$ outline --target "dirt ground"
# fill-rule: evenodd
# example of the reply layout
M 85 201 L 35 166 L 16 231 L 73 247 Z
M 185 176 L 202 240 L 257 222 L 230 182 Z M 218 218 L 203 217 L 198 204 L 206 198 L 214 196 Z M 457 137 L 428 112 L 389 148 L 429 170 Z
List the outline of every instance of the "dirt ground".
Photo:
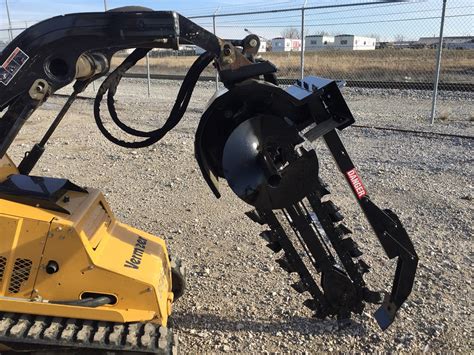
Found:
M 45 154 L 32 174 L 67 178 L 79 185 L 100 188 L 105 194 L 118 218 L 145 231 L 162 236 L 167 242 L 171 253 L 182 258 L 188 269 L 188 290 L 176 304 L 173 317 L 182 353 L 225 352 L 258 353 L 371 352 L 375 351 L 440 352 L 455 351 L 465 353 L 473 351 L 472 281 L 473 277 L 473 140 L 356 128 L 349 128 L 342 132 L 342 137 L 374 201 L 381 207 L 389 207 L 399 214 L 415 245 L 420 261 L 413 293 L 401 310 L 394 324 L 385 332 L 381 331 L 372 317 L 377 306 L 368 305 L 362 315 L 353 317 L 353 325 L 339 331 L 335 320 L 316 320 L 302 304 L 305 298 L 289 287 L 294 275 L 288 275 L 274 263 L 275 257 L 258 235 L 262 229 L 243 215 L 250 207 L 238 199 L 222 181 L 222 198 L 217 200 L 204 182 L 194 158 L 193 143 L 196 126 L 207 101 L 213 94 L 214 83 L 200 83 L 183 121 L 161 141 L 151 147 L 140 150 L 129 150 L 112 145 L 100 133 L 94 124 L 91 101 L 81 100 L 75 104 L 52 138 Z M 346 89 L 348 102 L 358 123 L 474 136 L 474 94 L 446 94 L 440 99 L 444 120 L 431 127 L 426 124 L 430 103 L 430 94 L 414 92 Z M 360 212 L 350 191 L 321 142 L 315 144 L 320 160 L 322 178 L 329 184 L 333 200 L 339 205 L 363 252 L 365 261 L 373 267 L 366 280 L 373 289 L 390 290 L 395 264 L 387 259 Z M 143 129 L 157 127 L 169 111 L 179 83 L 159 81 L 153 82 L 151 99 L 146 96 L 146 85 L 143 81 L 125 80 L 117 95 L 119 112 L 130 123 Z M 12 148 L 11 154 L 17 162 L 45 130 L 65 98 L 53 97 L 29 120 Z

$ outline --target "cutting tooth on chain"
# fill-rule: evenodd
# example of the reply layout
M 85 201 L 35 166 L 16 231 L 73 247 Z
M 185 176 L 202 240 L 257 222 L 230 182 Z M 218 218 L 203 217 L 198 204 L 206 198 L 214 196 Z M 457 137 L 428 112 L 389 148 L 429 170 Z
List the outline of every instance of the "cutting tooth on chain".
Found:
M 276 260 L 276 261 L 282 269 L 289 273 L 291 273 L 295 271 L 290 262 L 286 256 L 284 256 L 280 258 Z
M 362 260 L 358 260 L 357 265 L 356 263 L 359 273 L 364 274 L 370 271 L 370 266 Z
M 276 253 L 282 250 L 282 247 L 279 242 L 270 242 L 272 243 L 268 243 L 266 246 L 274 252 Z
M 318 177 L 318 179 L 320 186 L 318 189 L 317 193 L 318 193 L 320 198 L 322 198 L 322 197 L 330 194 L 330 191 L 326 188 L 328 188 L 328 186 L 322 179 Z
M 282 246 L 280 244 L 277 239 L 277 237 L 274 232 L 270 231 L 265 231 L 260 233 L 260 236 L 268 243 L 266 246 L 276 253 L 282 250 Z
M 270 243 L 274 241 L 275 241 L 275 239 L 272 231 L 267 230 L 260 233 L 260 235 L 265 241 Z
M 252 220 L 253 221 L 261 225 L 265 224 L 266 223 L 262 217 L 260 215 L 256 209 L 252 210 L 247 212 L 245 212 L 246 216 Z
M 302 280 L 296 282 L 292 284 L 291 285 L 291 286 L 295 291 L 299 293 L 303 293 L 303 292 L 307 291 L 307 287 L 306 286 Z
M 364 289 L 363 287 L 363 299 L 368 302 L 370 303 L 377 304 L 381 304 L 384 298 L 384 292 L 372 291 L 365 287 Z
M 345 235 L 350 234 L 352 234 L 352 231 L 347 227 L 343 224 L 339 224 L 336 228 L 335 226 L 335 231 L 338 237 L 341 238 Z
M 326 187 L 322 186 L 319 190 L 318 192 L 320 196 L 321 199 L 323 197 L 330 194 L 330 192 Z
M 341 246 L 348 251 L 351 257 L 353 257 L 353 258 L 362 256 L 363 254 L 360 250 L 356 242 L 351 238 L 346 238 L 340 241 L 341 245 Z
M 313 299 L 308 299 L 303 302 L 303 305 L 310 309 L 310 310 L 315 311 L 318 309 L 318 305 L 317 302 Z
M 340 213 L 340 209 L 331 201 L 330 200 L 322 203 L 323 206 L 326 210 L 330 217 L 333 223 L 334 222 L 339 222 L 343 220 L 344 218 L 344 216 Z

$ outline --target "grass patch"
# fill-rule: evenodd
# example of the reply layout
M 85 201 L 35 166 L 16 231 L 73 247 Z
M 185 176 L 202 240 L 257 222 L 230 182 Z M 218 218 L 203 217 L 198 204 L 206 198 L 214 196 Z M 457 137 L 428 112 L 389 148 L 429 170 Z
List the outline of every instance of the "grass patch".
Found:
M 371 51 L 344 51 L 332 50 L 317 52 L 309 52 L 305 54 L 305 72 L 309 75 L 315 75 L 337 79 L 356 80 L 431 82 L 434 78 L 436 49 L 383 49 Z M 443 50 L 441 77 L 441 82 L 474 83 L 474 50 Z M 171 56 L 162 58 L 150 57 L 150 64 L 152 73 L 165 74 L 185 74 L 196 58 L 188 56 Z M 279 68 L 279 76 L 293 78 L 299 77 L 300 53 L 296 52 L 276 53 L 268 52 L 261 54 L 263 58 L 269 60 Z M 141 60 L 134 70 L 139 73 L 145 71 L 145 60 Z M 210 66 L 205 70 L 204 75 L 214 75 L 214 67 Z M 114 56 L 112 66 L 116 65 L 124 59 Z

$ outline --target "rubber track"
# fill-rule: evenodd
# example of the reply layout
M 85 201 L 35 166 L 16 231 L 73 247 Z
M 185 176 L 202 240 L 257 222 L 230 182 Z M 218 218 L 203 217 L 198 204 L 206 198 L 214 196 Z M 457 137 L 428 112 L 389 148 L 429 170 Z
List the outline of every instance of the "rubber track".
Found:
M 111 351 L 160 354 L 177 354 L 177 339 L 173 335 L 171 329 L 152 323 L 119 323 L 52 317 L 0 312 L 0 343 L 6 344 L 15 350 L 28 349 L 36 349 L 43 346 L 49 350 L 61 350 L 74 349 L 95 350 L 95 353 L 106 353 Z

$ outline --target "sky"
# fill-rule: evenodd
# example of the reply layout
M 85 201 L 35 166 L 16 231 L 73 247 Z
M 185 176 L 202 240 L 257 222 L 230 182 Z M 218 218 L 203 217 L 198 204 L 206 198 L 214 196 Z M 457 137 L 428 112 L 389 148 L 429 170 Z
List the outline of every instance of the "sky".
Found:
M 307 0 L 306 7 L 317 6 L 321 7 L 347 4 L 366 3 L 362 6 L 342 7 L 331 7 L 305 10 L 305 34 L 318 34 L 322 32 L 334 35 L 345 33 L 360 35 L 372 35 L 383 41 L 396 39 L 415 40 L 421 37 L 439 36 L 439 30 L 442 0 L 412 0 L 405 2 L 366 5 L 372 0 Z M 305 1 L 277 0 L 273 1 L 253 0 L 237 0 L 233 1 L 211 0 L 194 1 L 190 0 L 162 0 L 158 1 L 142 0 L 106 0 L 108 9 L 129 5 L 138 5 L 152 8 L 156 10 L 174 10 L 188 17 L 203 15 L 221 14 L 301 7 Z M 301 10 L 281 13 L 263 14 L 254 14 L 242 16 L 216 17 L 217 35 L 226 38 L 243 38 L 246 34 L 245 29 L 269 39 L 279 36 L 285 28 L 292 27 L 301 28 Z M 56 15 L 78 12 L 104 11 L 104 0 L 57 0 L 53 1 L 35 0 L 7 0 L 13 28 L 22 28 Z M 474 35 L 474 0 L 448 0 L 445 25 L 445 36 L 459 36 Z M 0 0 L 0 40 L 8 40 L 9 32 L 1 30 L 8 28 L 5 0 Z M 199 24 L 208 29 L 212 29 L 212 17 L 193 19 Z M 12 34 L 17 35 L 21 30 L 16 30 Z

